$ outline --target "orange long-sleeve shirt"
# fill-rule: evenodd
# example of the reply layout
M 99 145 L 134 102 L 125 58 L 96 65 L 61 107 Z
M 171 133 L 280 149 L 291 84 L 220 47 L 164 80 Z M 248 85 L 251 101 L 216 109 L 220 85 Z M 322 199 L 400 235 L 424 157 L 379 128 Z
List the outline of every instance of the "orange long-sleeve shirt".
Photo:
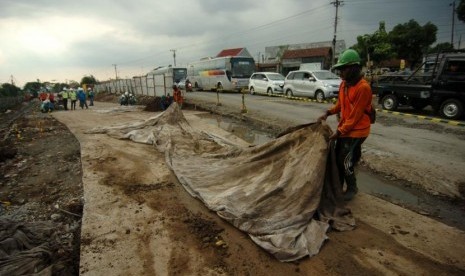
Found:
M 341 119 L 339 122 L 337 130 L 341 133 L 340 137 L 348 137 L 357 138 L 366 137 L 369 135 L 371 126 L 370 119 L 367 113 L 371 112 L 372 93 L 370 85 L 362 78 L 355 86 L 347 86 L 347 91 L 345 91 L 346 83 L 344 80 L 340 85 L 337 102 L 328 112 L 332 114 L 341 113 Z

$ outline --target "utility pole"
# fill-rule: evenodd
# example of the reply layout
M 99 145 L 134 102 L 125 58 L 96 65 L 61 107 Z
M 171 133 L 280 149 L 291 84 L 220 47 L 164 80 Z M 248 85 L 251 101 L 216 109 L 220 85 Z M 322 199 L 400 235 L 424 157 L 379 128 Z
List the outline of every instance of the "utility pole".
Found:
M 173 52 L 174 65 L 176 68 L 176 49 L 170 49 L 171 52 Z
M 114 66 L 115 71 L 115 75 L 116 81 L 118 79 L 117 70 L 117 65 L 116 64 L 112 64 L 112 66 Z
M 118 79 L 117 70 L 117 66 L 118 65 L 114 64 L 113 65 L 115 69 L 116 84 L 116 88 L 115 86 L 116 91 L 119 91 L 118 86 Z
M 454 31 L 455 25 L 454 27 L 455 23 L 455 0 L 448 6 L 452 6 L 452 22 L 451 39 L 451 43 L 453 49 L 454 47 Z
M 339 6 L 342 6 L 344 1 L 338 0 L 336 0 L 330 3 L 336 7 L 335 21 L 334 26 L 334 35 L 332 43 L 332 53 L 331 62 L 331 66 L 333 66 L 334 62 L 336 46 L 336 36 L 337 32 L 338 14 L 338 10 Z

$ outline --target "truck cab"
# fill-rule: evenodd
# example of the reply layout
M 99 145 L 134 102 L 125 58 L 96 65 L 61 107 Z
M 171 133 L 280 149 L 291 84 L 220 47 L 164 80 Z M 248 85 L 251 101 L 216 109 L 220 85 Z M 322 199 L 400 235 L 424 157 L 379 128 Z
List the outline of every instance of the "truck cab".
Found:
M 418 69 L 411 73 L 395 73 L 382 75 L 378 80 L 372 83 L 372 87 L 378 97 L 378 102 L 382 105 L 383 109 L 395 111 L 399 106 L 410 106 L 419 111 L 429 105 L 438 113 L 443 117 L 449 119 L 459 119 L 464 115 L 465 97 L 465 52 L 448 52 L 446 53 L 440 53 L 425 59 L 425 61 Z

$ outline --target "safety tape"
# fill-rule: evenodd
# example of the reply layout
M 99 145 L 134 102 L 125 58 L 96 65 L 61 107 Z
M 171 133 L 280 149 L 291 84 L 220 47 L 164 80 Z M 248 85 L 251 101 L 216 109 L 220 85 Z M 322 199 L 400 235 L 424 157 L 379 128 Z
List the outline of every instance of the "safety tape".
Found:
M 465 126 L 465 122 L 463 122 L 452 120 L 443 119 L 429 116 L 409 114 L 410 113 L 404 113 L 396 111 L 390 111 L 382 109 L 376 109 L 377 112 L 389 113 L 390 114 L 401 116 L 416 118 L 422 120 L 426 120 L 431 121 L 437 123 L 443 123 L 452 125 L 457 126 Z M 287 96 L 283 94 L 272 94 L 270 95 L 266 93 L 261 93 L 255 92 L 255 94 L 259 95 L 284 98 L 297 101 L 309 102 L 324 103 L 335 103 L 336 99 L 336 98 L 331 99 L 333 100 L 326 100 L 322 102 L 317 101 L 317 100 L 306 98 L 301 97 Z
M 381 109 L 377 109 L 376 108 L 377 112 L 381 112 L 400 116 L 416 118 L 416 119 L 425 120 L 431 121 L 437 123 L 443 123 L 452 125 L 457 126 L 465 126 L 465 123 L 463 122 L 452 120 L 443 119 L 429 116 L 411 114 L 407 113 L 404 113 L 396 111 L 390 111 Z
M 318 101 L 314 99 L 312 99 L 301 97 L 288 96 L 283 94 L 272 94 L 270 95 L 266 93 L 262 93 L 256 92 L 254 94 L 258 95 L 274 97 L 286 98 L 287 99 L 293 100 L 306 102 L 325 103 L 336 103 L 334 102 L 338 99 L 334 98 L 331 99 L 333 100 L 325 100 L 321 102 Z

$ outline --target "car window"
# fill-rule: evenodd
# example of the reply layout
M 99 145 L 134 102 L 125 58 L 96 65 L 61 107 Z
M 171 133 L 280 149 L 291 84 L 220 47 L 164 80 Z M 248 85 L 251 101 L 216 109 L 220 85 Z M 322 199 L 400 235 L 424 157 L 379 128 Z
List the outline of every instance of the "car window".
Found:
M 287 79 L 291 80 L 295 78 L 294 77 L 295 73 L 289 73 L 287 77 Z
M 308 80 L 310 76 L 310 73 L 305 72 L 303 76 L 304 81 L 305 80 Z
M 270 74 L 266 76 L 268 77 L 268 79 L 276 81 L 284 80 L 285 79 L 284 76 L 283 76 L 280 74 Z
M 447 63 L 445 71 L 445 74 L 464 74 L 465 72 L 465 60 L 449 60 Z
M 324 80 L 333 79 L 339 79 L 339 76 L 329 71 L 316 71 L 318 72 L 314 72 L 315 77 L 318 79 Z
M 303 80 L 304 74 L 303 72 L 297 72 L 294 74 L 294 78 L 292 79 L 299 80 Z

